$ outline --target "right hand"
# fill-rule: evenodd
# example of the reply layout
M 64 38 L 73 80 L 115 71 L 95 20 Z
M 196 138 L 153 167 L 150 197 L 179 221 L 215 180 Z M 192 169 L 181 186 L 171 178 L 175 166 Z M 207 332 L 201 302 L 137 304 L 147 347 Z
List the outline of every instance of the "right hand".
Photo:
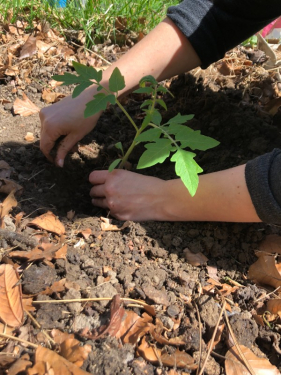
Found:
M 85 104 L 92 99 L 93 96 L 85 95 L 83 93 L 74 99 L 70 96 L 48 107 L 42 109 L 39 114 L 41 122 L 41 132 L 40 149 L 50 162 L 55 162 L 58 166 L 63 167 L 65 157 L 68 153 L 77 143 L 80 140 L 93 129 L 101 114 L 101 112 L 89 118 L 85 119 L 84 116 Z M 50 153 L 54 146 L 57 139 L 62 136 L 64 136 L 57 149 L 55 160 L 51 157 Z

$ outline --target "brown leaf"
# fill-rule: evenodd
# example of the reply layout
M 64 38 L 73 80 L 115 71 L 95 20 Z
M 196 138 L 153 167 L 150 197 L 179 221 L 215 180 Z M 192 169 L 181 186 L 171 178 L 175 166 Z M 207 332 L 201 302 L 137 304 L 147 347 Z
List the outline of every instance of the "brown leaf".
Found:
M 36 311 L 36 309 L 33 305 L 32 302 L 33 304 L 33 299 L 31 298 L 24 298 L 24 297 L 23 295 L 22 301 L 23 305 L 23 309 L 26 311 L 31 312 Z
M 224 329 L 225 328 L 225 324 L 223 323 L 219 325 L 212 345 L 212 351 L 215 348 L 217 344 L 221 341 L 221 337 Z M 211 345 L 211 341 L 212 341 L 211 339 L 208 343 L 207 348 L 208 346 L 208 350 Z
M 0 227 L 3 228 L 4 226 L 4 220 L 3 222 L 4 217 L 8 214 L 13 207 L 16 207 L 18 202 L 14 196 L 14 191 L 11 191 L 9 195 L 4 199 L 3 203 L 0 203 Z
M 48 212 L 36 218 L 29 223 L 29 225 L 34 225 L 44 230 L 55 233 L 59 235 L 63 235 L 65 233 L 65 229 L 64 226 L 59 220 L 52 212 L 48 211 Z
M 39 244 L 37 247 L 30 251 L 20 251 L 22 250 L 15 251 L 11 251 L 9 254 L 10 257 L 13 257 L 27 259 L 30 261 L 35 261 L 44 259 L 48 260 L 57 259 L 64 259 L 66 258 L 67 248 L 67 244 L 61 247 L 61 244 L 49 244 L 49 246 L 44 248 L 42 248 Z
M 256 375 L 280 375 L 280 373 L 276 367 L 270 364 L 267 358 L 259 358 L 248 348 L 240 344 L 240 348 L 250 365 L 253 369 Z M 250 374 L 247 370 L 243 364 L 237 351 L 236 347 L 232 347 L 226 354 L 225 369 L 227 375 L 246 375 Z
M 145 313 L 141 317 L 132 311 L 125 311 L 125 318 L 122 322 L 122 324 L 119 329 L 115 336 L 117 338 L 121 338 L 123 343 L 129 343 L 134 346 L 139 340 L 142 337 L 148 332 L 150 331 L 152 324 L 151 325 L 152 319 L 150 316 Z
M 275 234 L 270 234 L 272 235 L 269 235 L 263 240 L 259 246 L 259 250 L 258 250 L 255 252 L 257 256 L 258 257 L 264 255 L 277 254 L 281 255 L 281 236 L 279 236 Z
M 14 363 L 12 365 L 9 369 L 8 371 L 9 375 L 17 375 L 20 373 L 24 373 L 28 368 L 32 366 L 32 363 L 28 354 L 26 353 Z
M 87 240 L 92 234 L 92 230 L 90 228 L 86 228 L 88 229 L 82 230 L 78 233 L 81 233 L 83 237 Z
M 19 59 L 23 59 L 29 57 L 30 57 L 36 53 L 36 37 L 30 35 L 27 40 L 23 46 L 21 51 L 20 54 Z
M 4 178 L 0 178 L 0 193 L 9 194 L 13 191 L 17 192 L 19 195 L 23 189 L 23 187 L 12 180 Z
M 250 266 L 248 274 L 249 279 L 257 283 L 262 284 L 273 286 L 275 288 L 281 287 L 281 275 L 276 266 L 275 257 L 271 255 L 261 255 L 257 261 L 252 265 Z
M 196 253 L 196 254 L 192 252 L 187 248 L 183 250 L 183 251 L 186 261 L 190 264 L 194 266 L 199 266 L 205 264 L 208 260 L 208 259 L 205 255 L 200 252 Z
M 2 323 L 0 323 L 0 333 L 3 333 L 8 335 L 12 335 L 12 332 L 13 334 L 14 328 L 13 327 L 9 327 L 6 325 Z M 1 346 L 3 342 L 7 340 L 6 338 L 0 336 L 0 344 Z M 0 361 L 0 367 L 1 365 L 1 359 Z
M 104 231 L 120 231 L 129 226 L 129 221 L 127 221 L 120 227 L 119 227 L 116 225 L 111 224 L 112 222 L 112 220 L 107 218 L 101 217 L 101 219 L 103 222 L 101 224 L 101 229 Z
M 36 114 L 41 110 L 33 103 L 32 103 L 30 99 L 23 93 L 23 100 L 18 98 L 16 98 L 16 99 L 13 106 L 14 112 L 15 114 L 19 114 L 21 116 L 25 116 L 23 117 L 29 116 L 35 114 Z
M 270 115 L 274 116 L 278 111 L 281 105 L 281 97 L 277 98 L 275 98 L 270 100 L 265 107 L 265 109 Z
M 31 132 L 27 132 L 27 133 L 24 138 L 27 142 L 34 142 L 35 138 L 33 133 Z
M 48 287 L 42 292 L 40 293 L 46 295 L 50 295 L 54 293 L 58 293 L 63 291 L 65 290 L 65 286 L 66 278 L 62 279 L 53 283 L 50 287 Z
M 17 274 L 12 265 L 6 264 L 2 264 L 0 267 L 0 318 L 3 322 L 12 327 L 18 327 L 22 325 L 23 319 L 23 310 L 21 290 L 21 285 L 16 285 L 19 279 Z
M 58 101 L 58 99 L 64 98 L 65 96 L 64 94 L 60 93 L 56 93 L 51 91 L 47 89 L 44 89 L 42 93 L 42 98 L 47 104 L 54 103 Z
M 79 367 L 81 367 L 91 351 L 91 346 L 89 345 L 79 346 L 82 344 L 77 339 L 73 338 L 68 338 L 70 339 L 67 339 L 61 343 L 59 351 L 62 356 Z
M 267 302 L 267 311 L 268 311 L 273 314 L 279 315 L 280 319 L 281 317 L 281 299 L 272 299 Z
M 55 352 L 41 346 L 36 349 L 35 362 L 35 366 L 32 368 L 27 370 L 27 375 L 45 375 L 50 374 L 54 375 L 58 374 L 65 375 L 91 375 L 85 371 L 80 369 L 79 367 L 72 363 L 67 360 Z

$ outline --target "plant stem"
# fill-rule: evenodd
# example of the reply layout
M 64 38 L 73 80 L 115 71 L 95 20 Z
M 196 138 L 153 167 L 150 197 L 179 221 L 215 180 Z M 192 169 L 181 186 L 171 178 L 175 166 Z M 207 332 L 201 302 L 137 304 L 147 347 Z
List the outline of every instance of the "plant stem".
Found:
M 122 105 L 117 99 L 116 97 L 116 103 L 126 116 L 135 129 L 137 133 L 139 130 L 132 118 L 126 110 Z
M 122 159 L 121 163 L 119 165 L 118 169 L 122 169 L 127 161 L 137 142 L 136 139 L 141 133 L 141 129 L 138 129 L 134 139 L 129 148 Z

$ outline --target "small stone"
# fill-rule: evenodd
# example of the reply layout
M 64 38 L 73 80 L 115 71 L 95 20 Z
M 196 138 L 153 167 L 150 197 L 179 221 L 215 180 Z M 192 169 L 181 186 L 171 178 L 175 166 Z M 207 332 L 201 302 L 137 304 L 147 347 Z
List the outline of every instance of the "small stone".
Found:
M 174 317 L 178 315 L 180 312 L 180 310 L 178 306 L 176 305 L 172 305 L 167 308 L 167 313 L 170 317 Z
M 219 317 L 219 306 L 217 302 L 211 297 L 206 295 L 204 295 L 200 297 L 199 301 L 199 305 L 200 315 L 202 319 L 210 328 L 215 327 L 218 321 Z
M 171 305 L 170 304 L 167 293 L 164 291 L 155 289 L 153 286 L 148 283 L 147 283 L 142 286 L 143 291 L 147 297 L 153 301 L 154 303 L 163 305 L 167 306 Z
M 165 327 L 170 330 L 173 329 L 174 325 L 174 324 L 173 320 L 169 317 L 165 316 L 161 316 L 160 320 L 161 320 L 164 326 Z
M 204 373 L 207 375 L 219 375 L 220 373 L 220 366 L 211 355 L 208 359 L 206 365 L 206 366 L 204 369 Z M 199 361 L 200 356 L 200 352 L 198 351 L 193 353 L 193 357 L 196 363 L 200 362 Z M 206 353 L 203 352 L 201 358 L 201 364 L 202 364 L 206 357 Z
M 69 289 L 63 298 L 64 299 L 81 299 L 81 294 L 79 291 L 72 288 L 70 289 Z M 72 302 L 74 303 L 70 303 L 67 305 L 70 312 L 76 315 L 80 313 L 82 309 L 81 303 L 79 302 Z
M 106 283 L 102 285 L 101 285 L 90 291 L 89 296 L 91 298 L 96 298 L 109 297 L 111 298 L 118 294 L 117 290 L 113 287 L 111 283 Z M 109 301 L 99 301 L 99 304 L 104 307 L 108 305 L 111 302 Z
M 16 154 L 19 154 L 20 155 L 25 153 L 26 152 L 26 148 L 23 146 L 19 147 L 16 151 Z

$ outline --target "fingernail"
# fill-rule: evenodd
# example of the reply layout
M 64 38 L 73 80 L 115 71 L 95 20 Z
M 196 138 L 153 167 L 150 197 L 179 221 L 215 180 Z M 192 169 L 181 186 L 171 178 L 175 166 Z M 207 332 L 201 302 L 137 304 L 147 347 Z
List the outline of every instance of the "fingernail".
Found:
M 63 159 L 59 159 L 57 163 L 58 166 L 62 168 L 64 165 L 64 160 Z

